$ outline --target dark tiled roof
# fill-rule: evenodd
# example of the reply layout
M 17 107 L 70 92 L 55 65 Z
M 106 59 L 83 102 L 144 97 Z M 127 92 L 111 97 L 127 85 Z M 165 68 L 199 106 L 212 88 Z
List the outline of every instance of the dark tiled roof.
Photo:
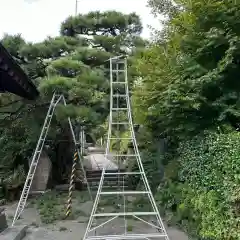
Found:
M 39 93 L 37 89 L 22 69 L 13 58 L 9 53 L 3 46 L 0 42 L 0 91 L 3 92 L 10 92 L 27 99 L 32 100 L 36 99 L 38 97 Z

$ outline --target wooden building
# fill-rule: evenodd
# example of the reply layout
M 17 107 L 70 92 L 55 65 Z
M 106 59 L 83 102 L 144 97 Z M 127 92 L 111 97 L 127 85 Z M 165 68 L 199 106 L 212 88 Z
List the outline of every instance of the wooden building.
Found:
M 37 98 L 39 94 L 38 90 L 25 73 L 9 53 L 3 46 L 0 42 L 0 92 L 9 92 L 29 100 L 33 100 Z

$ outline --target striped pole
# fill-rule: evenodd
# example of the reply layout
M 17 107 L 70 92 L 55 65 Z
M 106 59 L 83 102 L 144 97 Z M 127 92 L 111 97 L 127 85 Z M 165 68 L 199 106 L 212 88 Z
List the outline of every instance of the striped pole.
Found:
M 72 168 L 70 183 L 69 188 L 69 192 L 67 205 L 66 216 L 67 217 L 71 214 L 72 202 L 72 196 L 74 185 L 74 183 L 76 168 L 78 156 L 78 152 L 76 151 L 75 150 L 74 156 Z

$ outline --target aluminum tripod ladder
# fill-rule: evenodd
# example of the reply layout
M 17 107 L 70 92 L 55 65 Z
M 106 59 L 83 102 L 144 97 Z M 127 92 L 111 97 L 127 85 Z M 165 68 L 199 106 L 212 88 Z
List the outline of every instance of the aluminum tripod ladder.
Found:
M 110 84 L 111 88 L 110 97 L 110 108 L 109 125 L 105 157 L 112 156 L 118 161 L 118 167 L 122 164 L 124 157 L 128 167 L 133 162 L 137 163 L 138 169 L 135 171 L 128 170 L 124 172 L 121 169 L 117 172 L 112 173 L 103 168 L 102 174 L 97 193 L 90 217 L 83 240 L 103 240 L 126 239 L 160 239 L 169 240 L 169 239 L 161 218 L 153 196 L 144 170 L 137 144 L 134 131 L 131 113 L 129 91 L 127 77 L 127 58 L 123 57 L 110 58 Z M 128 208 L 129 200 L 129 195 L 131 198 L 138 197 L 146 198 L 149 205 L 150 211 L 144 212 L 142 208 L 137 211 Z M 105 178 L 110 175 L 118 175 L 120 182 L 118 191 L 107 191 L 103 189 Z M 138 178 L 142 183 L 142 189 L 137 191 L 135 186 L 132 190 L 126 189 L 124 181 L 134 176 Z M 128 140 L 132 146 L 132 153 L 121 154 L 120 147 L 116 151 L 117 147 L 116 140 Z M 101 206 L 101 200 L 105 197 L 111 197 L 115 202 L 111 204 L 111 208 L 118 198 L 122 203 L 117 202 L 116 208 L 110 209 L 106 209 Z M 125 127 L 125 136 L 120 135 L 120 127 Z
M 56 107 L 59 102 L 62 102 L 66 107 L 66 101 L 64 95 L 54 93 L 47 113 L 37 145 L 30 165 L 28 174 L 24 185 L 18 205 L 13 219 L 12 225 L 13 227 L 15 223 L 18 218 L 19 218 L 25 207 L 30 190 L 35 173 L 41 154 L 44 145 L 48 132 L 53 115 Z M 83 165 L 81 161 L 81 155 L 79 151 L 80 150 L 77 150 L 78 154 L 78 157 L 80 164 L 87 186 L 90 195 L 91 197 L 91 193 L 90 188 L 88 184 L 85 172 Z M 74 132 L 70 117 L 68 120 L 73 139 L 75 146 L 77 145 L 77 141 Z

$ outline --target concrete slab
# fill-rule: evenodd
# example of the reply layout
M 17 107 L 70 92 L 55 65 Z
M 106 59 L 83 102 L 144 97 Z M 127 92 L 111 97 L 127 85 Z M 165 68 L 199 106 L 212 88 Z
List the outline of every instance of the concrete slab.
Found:
M 0 234 L 0 239 L 3 240 L 21 240 L 26 236 L 27 228 L 29 227 L 25 226 L 13 226 L 15 227 L 10 227 L 5 230 L 1 233 Z
M 92 169 L 96 170 L 105 168 L 106 169 L 112 170 L 114 169 L 118 169 L 118 168 L 117 164 L 116 164 L 110 160 L 106 158 L 103 154 L 91 154 L 89 157 L 90 160 L 92 165 Z
M 98 153 L 101 154 L 99 153 L 104 154 L 105 152 L 105 148 L 97 147 L 88 147 L 88 152 L 89 154 L 94 153 Z

